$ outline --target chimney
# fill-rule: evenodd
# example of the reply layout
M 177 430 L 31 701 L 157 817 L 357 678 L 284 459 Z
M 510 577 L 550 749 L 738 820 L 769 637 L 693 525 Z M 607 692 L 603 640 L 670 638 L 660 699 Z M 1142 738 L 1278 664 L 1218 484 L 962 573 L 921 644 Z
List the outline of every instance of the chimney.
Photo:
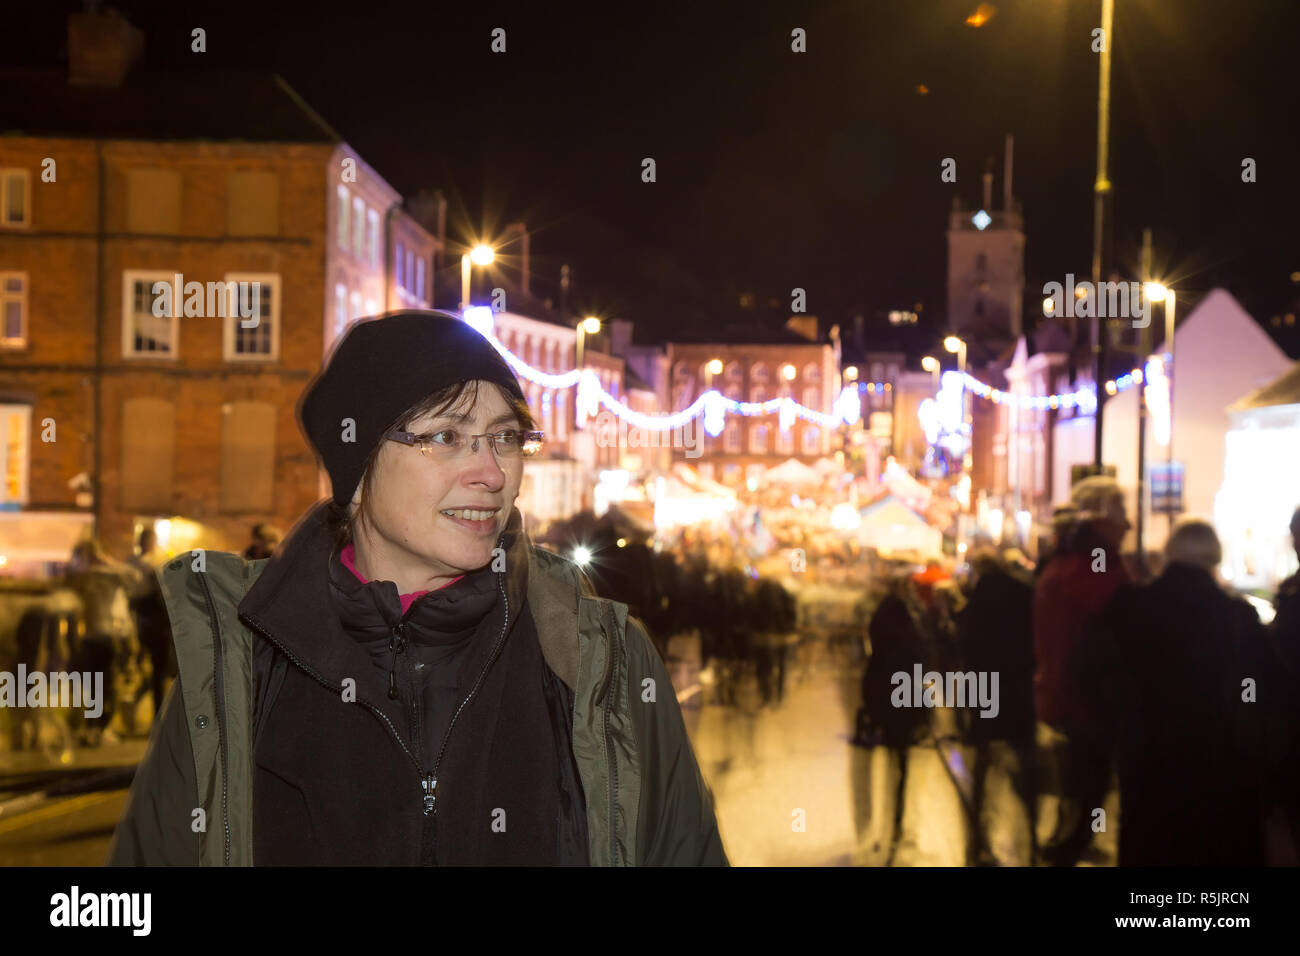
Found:
M 75 86 L 119 87 L 127 73 L 139 55 L 143 45 L 143 35 L 115 10 L 111 8 L 100 11 L 96 0 L 87 0 L 85 12 L 70 14 L 68 20 L 69 84 Z
M 1013 158 L 1013 134 L 1007 134 L 1006 138 L 1004 172 L 1004 210 L 1008 213 L 1012 212 L 1013 196 L 1012 190 Z
M 525 295 L 529 295 L 530 277 L 530 237 L 524 222 L 518 222 L 509 225 L 506 229 L 507 235 L 519 234 L 522 243 L 520 267 L 521 271 L 521 290 Z

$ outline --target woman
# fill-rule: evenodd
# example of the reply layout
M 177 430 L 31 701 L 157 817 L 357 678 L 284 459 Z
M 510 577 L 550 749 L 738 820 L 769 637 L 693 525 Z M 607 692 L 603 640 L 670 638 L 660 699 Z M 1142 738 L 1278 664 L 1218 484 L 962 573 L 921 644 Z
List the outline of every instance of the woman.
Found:
M 477 332 L 452 316 L 420 311 L 361 321 L 349 331 L 299 404 L 303 430 L 331 476 L 333 495 L 303 514 L 273 557 L 255 561 L 220 552 L 191 552 L 159 572 L 177 648 L 179 676 L 109 852 L 115 864 L 550 865 L 726 864 L 708 790 L 699 772 L 667 673 L 643 629 L 621 604 L 596 598 L 576 565 L 531 546 L 515 503 L 526 458 L 541 444 L 518 382 L 500 354 Z

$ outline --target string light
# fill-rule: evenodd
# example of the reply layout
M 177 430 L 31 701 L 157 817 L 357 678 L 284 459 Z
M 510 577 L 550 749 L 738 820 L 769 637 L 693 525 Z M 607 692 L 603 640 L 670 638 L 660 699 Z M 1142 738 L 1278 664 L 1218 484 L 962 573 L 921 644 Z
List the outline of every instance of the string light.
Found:
M 593 369 L 576 369 L 559 374 L 550 374 L 534 368 L 514 354 L 494 335 L 489 326 L 473 323 L 520 377 L 548 389 L 562 390 L 578 386 L 576 410 L 581 422 L 594 417 L 601 405 L 630 424 L 646 430 L 663 431 L 681 427 L 704 412 L 706 432 L 715 437 L 723 431 L 727 413 L 753 418 L 778 413 L 780 429 L 788 431 L 796 417 L 827 428 L 856 423 L 861 415 L 855 392 L 879 395 L 892 391 L 891 383 L 861 382 L 846 385 L 834 403 L 834 413 L 827 414 L 800 404 L 787 397 L 779 397 L 760 402 L 744 402 L 729 398 L 712 389 L 699 396 L 689 407 L 671 414 L 649 415 L 635 411 L 606 391 Z M 1081 412 L 1092 413 L 1096 408 L 1095 388 L 1089 385 L 1072 392 L 1046 395 L 1025 395 L 995 388 L 964 372 L 965 386 L 976 395 L 997 404 L 1015 404 L 1024 409 L 1039 410 L 1078 408 Z M 1135 370 L 1105 384 L 1107 395 L 1113 395 L 1143 383 L 1142 369 Z

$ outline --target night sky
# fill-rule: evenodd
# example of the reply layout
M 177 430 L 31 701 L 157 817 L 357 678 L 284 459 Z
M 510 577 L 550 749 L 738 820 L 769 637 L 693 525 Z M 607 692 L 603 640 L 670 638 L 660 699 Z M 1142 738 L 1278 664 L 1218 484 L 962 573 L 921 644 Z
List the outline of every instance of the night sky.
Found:
M 533 278 L 542 295 L 554 295 L 561 262 L 572 266 L 572 308 L 634 319 L 648 337 L 734 313 L 741 291 L 788 305 L 790 288 L 805 287 L 811 314 L 847 326 L 860 311 L 872 332 L 887 311 L 922 303 L 926 329 L 943 327 L 947 215 L 955 190 L 977 205 L 986 158 L 995 159 L 994 206 L 1001 206 L 1004 136 L 1015 135 L 1014 185 L 1027 222 L 1026 316 L 1036 315 L 1042 283 L 1090 273 L 1098 57 L 1089 48 L 1101 0 L 998 0 L 994 18 L 978 30 L 963 23 L 978 0 L 700 3 L 362 3 L 288 4 L 203 0 L 115 3 L 145 35 L 144 65 L 187 69 L 276 70 L 393 185 L 407 195 L 436 186 L 449 197 L 449 240 L 486 236 L 521 218 L 532 229 Z M 1153 228 L 1156 265 L 1189 304 L 1214 286 L 1227 286 L 1262 323 L 1297 307 L 1300 263 L 1300 82 L 1296 77 L 1300 3 L 1289 0 L 1117 0 L 1112 51 L 1111 177 L 1115 185 L 1115 265 L 1135 270 L 1142 227 Z M 11 62 L 56 63 L 66 56 L 65 14 L 80 3 L 44 2 L 6 17 Z M 940 182 L 940 161 L 957 158 L 958 185 Z M 206 28 L 208 53 L 190 53 L 190 29 Z M 508 53 L 490 53 L 490 30 L 506 28 Z M 1256 158 L 1259 182 L 1241 183 L 1241 159 Z M 789 51 L 793 27 L 807 30 L 808 53 Z M 658 183 L 641 183 L 640 162 L 656 158 Z M 1270 329 L 1296 353 L 1300 329 Z

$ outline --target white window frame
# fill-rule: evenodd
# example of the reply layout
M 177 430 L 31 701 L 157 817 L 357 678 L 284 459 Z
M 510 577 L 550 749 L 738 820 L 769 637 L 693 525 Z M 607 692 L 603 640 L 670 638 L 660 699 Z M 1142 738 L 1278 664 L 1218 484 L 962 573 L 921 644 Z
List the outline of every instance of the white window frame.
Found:
M 405 287 L 408 292 L 413 292 L 415 278 L 414 273 L 414 262 L 415 258 L 413 249 L 408 247 L 406 253 L 406 285 Z
M 743 435 L 743 427 L 740 421 L 733 418 L 725 424 L 723 435 L 724 443 L 724 451 L 729 454 L 737 454 L 742 451 Z
M 32 219 L 31 212 L 31 175 L 28 169 L 20 167 L 0 167 L 0 228 L 21 229 L 30 228 Z M 9 188 L 10 176 L 14 174 L 19 174 L 22 180 L 23 198 L 22 208 L 23 218 L 17 222 L 9 222 L 7 218 L 9 203 Z
M 0 502 L 11 504 L 28 504 L 30 491 L 29 487 L 31 450 L 31 423 L 32 405 L 20 403 L 0 403 Z M 16 414 L 22 419 L 24 435 L 19 452 L 22 458 L 18 468 L 19 474 L 19 490 L 16 498 L 8 497 L 5 479 L 9 466 L 8 447 L 5 438 L 7 434 L 9 417 Z
M 224 282 L 258 282 L 271 288 L 271 317 L 270 354 L 239 355 L 234 349 L 238 323 L 243 321 L 239 315 L 239 303 L 227 301 L 227 315 L 223 322 L 223 359 L 228 362 L 239 362 L 262 363 L 279 361 L 280 347 L 280 327 L 282 283 L 280 273 L 246 273 L 225 273 Z M 267 316 L 259 316 L 259 324 L 267 320 Z
M 336 189 L 336 244 L 341 251 L 348 251 L 351 238 L 350 216 L 351 200 L 350 192 L 345 185 L 339 184 Z
M 121 343 L 123 359 L 135 359 L 175 361 L 179 356 L 179 319 L 184 307 L 183 286 L 181 290 L 181 301 L 177 303 L 174 282 L 176 271 L 148 270 L 124 270 L 121 321 Z M 152 295 L 153 284 L 161 281 L 173 286 L 172 314 L 170 321 L 169 350 L 165 352 L 136 351 L 133 344 L 134 286 L 137 281 L 147 281 Z
M 425 292 L 425 281 L 426 275 L 425 260 L 422 256 L 416 259 L 416 297 L 422 301 L 426 301 Z
M 26 349 L 28 343 L 29 292 L 30 284 L 28 273 L 20 271 L 1 271 L 0 276 L 0 348 Z M 20 316 L 20 337 L 16 339 L 5 336 L 4 321 L 8 305 L 14 301 L 18 301 Z M 16 293 L 7 291 L 5 287 L 8 280 L 16 277 L 22 284 L 21 290 Z
M 372 267 L 377 269 L 381 267 L 381 255 L 379 237 L 379 214 L 377 210 L 372 209 L 367 212 L 367 222 L 368 232 L 367 236 L 369 256 L 369 261 Z
M 363 198 L 355 195 L 352 200 L 353 223 L 352 244 L 351 250 L 354 257 L 360 262 L 366 262 L 366 217 L 367 207 Z
M 347 285 L 338 282 L 335 286 L 334 303 L 334 315 L 335 337 L 341 336 L 346 330 L 349 324 L 348 301 L 348 294 Z

